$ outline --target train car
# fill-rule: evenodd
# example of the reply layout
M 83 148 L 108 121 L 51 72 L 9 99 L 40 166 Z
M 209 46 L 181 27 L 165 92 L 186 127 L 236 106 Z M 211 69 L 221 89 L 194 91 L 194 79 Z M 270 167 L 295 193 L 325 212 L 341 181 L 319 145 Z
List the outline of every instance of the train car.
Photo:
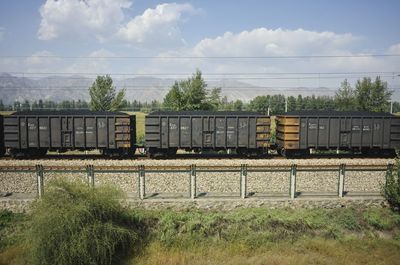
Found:
M 148 155 L 151 157 L 165 157 L 175 155 L 178 149 L 198 152 L 206 150 L 235 150 L 237 153 L 249 156 L 256 156 L 267 154 L 270 137 L 270 117 L 258 113 L 250 112 L 221 112 L 199 111 L 190 111 L 170 112 L 161 111 L 151 113 L 145 117 L 145 143 Z
M 5 152 L 4 140 L 3 127 L 3 117 L 4 116 L 0 115 L 0 157 L 4 156 Z
M 346 150 L 365 154 L 394 155 L 396 148 L 400 148 L 400 117 L 387 113 L 365 112 L 314 111 L 313 111 L 299 111 L 287 113 L 276 117 L 276 144 L 278 152 L 285 156 L 308 154 L 310 150 Z
M 83 151 L 95 149 L 99 149 L 103 154 L 111 156 L 128 156 L 133 155 L 135 151 L 136 135 L 136 129 L 135 116 L 128 115 L 124 113 L 116 112 L 95 112 L 83 110 L 72 110 L 70 111 L 21 111 L 8 116 L 4 116 L 4 146 L 12 157 L 21 157 L 40 156 L 44 155 L 49 151 L 64 152 L 70 150 L 78 150 Z

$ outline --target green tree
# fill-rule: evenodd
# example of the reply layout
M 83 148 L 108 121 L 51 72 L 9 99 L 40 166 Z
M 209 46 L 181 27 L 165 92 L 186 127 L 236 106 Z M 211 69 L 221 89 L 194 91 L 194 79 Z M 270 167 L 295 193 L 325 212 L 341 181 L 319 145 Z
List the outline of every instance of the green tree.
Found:
M 236 100 L 233 104 L 233 109 L 236 111 L 242 111 L 244 109 L 244 105 L 242 101 L 238 99 L 239 100 Z
M 285 98 L 283 95 L 279 94 L 280 95 L 275 95 L 271 96 L 270 105 L 270 114 L 280 114 L 284 113 L 285 109 Z
M 165 108 L 176 111 L 179 111 L 183 109 L 184 107 L 182 92 L 181 90 L 178 82 L 175 82 L 173 86 L 172 86 L 170 90 L 165 97 L 164 100 L 163 104 Z
M 396 101 L 394 102 L 393 103 L 393 113 L 397 113 L 400 112 L 400 103 Z
M 338 90 L 335 95 L 335 98 L 336 110 L 342 111 L 346 111 L 355 110 L 356 108 L 356 103 L 355 92 L 346 78 L 341 84 L 341 86 Z
M 358 80 L 356 84 L 355 90 L 357 106 L 359 110 L 372 111 L 378 112 L 383 111 L 388 111 L 390 103 L 390 99 L 392 94 L 392 92 L 388 90 L 387 83 L 381 81 L 379 76 L 375 78 L 375 82 L 372 82 L 370 77 L 365 77 L 361 80 Z
M 381 77 L 377 76 L 373 85 L 373 89 L 371 92 L 371 109 L 369 110 L 376 112 L 385 112 L 389 111 L 390 106 L 390 102 L 391 96 L 393 92 L 388 90 L 387 82 L 383 82 L 380 78 Z
M 35 100 L 32 104 L 32 109 L 34 110 L 38 109 L 38 102 Z
M 18 111 L 22 110 L 21 109 L 21 103 L 19 101 L 15 101 L 13 105 L 13 110 Z
M 177 111 L 182 110 L 206 110 L 213 109 L 213 105 L 211 104 L 207 89 L 206 90 L 207 85 L 202 76 L 201 72 L 198 69 L 195 74 L 190 78 L 186 80 L 175 82 L 171 89 L 165 97 L 162 105 L 166 108 Z M 210 96 L 215 98 L 215 96 L 218 95 L 218 89 L 210 92 L 215 94 Z
M 29 101 L 27 100 L 26 99 L 22 105 L 22 110 L 30 110 L 30 108 L 31 106 Z
M 304 110 L 314 110 L 316 109 L 315 102 L 315 95 L 310 96 L 312 97 L 308 96 L 304 97 L 304 101 L 303 99 L 304 105 Z
M 297 99 L 296 100 L 296 109 L 297 111 L 302 110 L 304 110 L 304 101 L 302 95 L 298 95 Z
M 296 110 L 296 98 L 294 96 L 290 96 L 287 98 L 288 110 L 288 111 L 292 111 Z
M 120 110 L 123 106 L 123 102 L 125 95 L 125 89 L 121 90 L 117 94 L 116 89 L 113 85 L 113 79 L 108 75 L 104 76 L 98 76 L 92 85 L 89 89 L 89 93 L 91 98 L 90 105 L 90 109 L 96 111 L 115 111 Z
M 266 114 L 268 113 L 268 109 L 270 108 L 270 103 L 271 99 L 270 95 L 266 95 L 268 96 L 258 96 L 251 100 L 249 106 L 250 110 L 263 113 Z
M 73 107 L 72 102 L 68 100 L 65 100 L 63 101 L 58 104 L 58 108 L 61 109 L 66 109 L 66 110 L 74 108 Z
M 57 108 L 57 104 L 53 101 L 48 100 L 44 102 L 44 108 L 48 110 L 53 110 Z
M 206 99 L 207 93 L 206 89 L 207 85 L 202 77 L 201 72 L 197 70 L 195 75 L 191 78 L 185 81 L 180 82 L 181 88 L 182 86 L 184 109 L 187 110 L 199 110 L 203 109 L 207 104 Z
M 38 104 L 38 109 L 43 109 L 44 108 L 43 101 L 42 99 L 39 99 Z
M 208 101 L 209 106 L 207 106 L 208 109 L 213 110 L 218 110 L 222 104 L 221 99 L 221 88 L 217 87 L 219 88 L 213 88 L 210 92 L 207 98 L 207 103 Z

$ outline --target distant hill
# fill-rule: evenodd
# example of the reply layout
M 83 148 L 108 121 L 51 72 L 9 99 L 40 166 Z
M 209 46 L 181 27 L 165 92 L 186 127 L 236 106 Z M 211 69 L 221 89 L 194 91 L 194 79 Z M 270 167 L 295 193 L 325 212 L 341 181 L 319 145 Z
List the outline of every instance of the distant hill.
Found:
M 5 104 L 10 104 L 17 100 L 21 102 L 25 100 L 33 101 L 41 99 L 57 101 L 68 100 L 89 100 L 88 88 L 95 79 L 82 76 L 51 76 L 40 78 L 31 78 L 14 76 L 7 73 L 0 73 L 0 97 Z M 244 82 L 229 78 L 221 80 L 208 82 L 208 88 L 221 87 L 223 96 L 227 96 L 229 100 L 242 99 L 240 100 L 248 101 L 259 95 L 276 94 L 281 93 L 287 95 L 296 95 L 301 94 L 305 96 L 313 94 L 320 95 L 334 95 L 334 90 L 330 90 L 326 88 L 321 88 L 319 93 L 315 93 L 315 89 L 310 90 L 303 87 L 288 90 L 283 88 L 279 90 L 275 89 L 271 90 Z M 142 77 L 134 77 L 136 78 L 113 79 L 115 86 L 119 89 L 126 88 L 126 99 L 130 101 L 136 100 L 143 102 L 149 102 L 153 100 L 162 100 L 175 81 L 174 79 L 166 78 Z

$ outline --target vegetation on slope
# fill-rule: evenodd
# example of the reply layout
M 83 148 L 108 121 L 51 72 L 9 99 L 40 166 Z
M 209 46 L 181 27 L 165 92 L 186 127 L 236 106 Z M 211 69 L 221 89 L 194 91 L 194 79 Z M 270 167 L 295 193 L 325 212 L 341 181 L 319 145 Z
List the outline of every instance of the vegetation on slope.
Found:
M 120 203 L 121 195 L 114 189 L 105 187 L 93 189 L 82 185 L 65 182 L 57 182 L 45 196 L 34 204 L 32 212 L 27 215 L 15 214 L 3 210 L 0 215 L 0 264 L 222 264 L 308 264 L 312 263 L 325 264 L 395 264 L 400 258 L 400 214 L 388 208 L 365 208 L 311 209 L 239 209 L 227 212 L 199 210 L 173 211 L 168 209 L 160 211 L 134 210 L 122 207 Z

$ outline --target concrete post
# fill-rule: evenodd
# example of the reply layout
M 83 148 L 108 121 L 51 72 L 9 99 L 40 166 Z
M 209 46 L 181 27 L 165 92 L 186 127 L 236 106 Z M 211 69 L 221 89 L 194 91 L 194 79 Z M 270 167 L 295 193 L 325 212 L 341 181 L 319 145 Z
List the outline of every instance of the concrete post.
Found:
M 296 188 L 296 169 L 297 167 L 294 163 L 291 167 L 290 176 L 290 195 L 291 199 L 293 199 L 295 198 Z
M 341 164 L 339 168 L 339 174 L 338 191 L 338 195 L 341 199 L 344 195 L 344 186 L 345 170 L 345 164 Z
M 94 187 L 95 183 L 94 176 L 94 167 L 92 165 L 88 165 L 86 171 L 87 169 L 87 182 L 88 186 Z
M 190 197 L 191 199 L 195 199 L 196 197 L 196 165 L 191 165 L 190 168 Z
M 247 195 L 247 166 L 246 164 L 242 164 L 241 166 L 240 177 L 240 195 L 242 199 L 245 199 Z
M 43 195 L 44 191 L 44 187 L 43 170 L 43 166 L 41 165 L 36 165 L 37 184 L 37 190 L 38 196 L 40 199 Z
M 139 197 L 142 201 L 145 197 L 145 168 L 142 164 L 142 166 L 139 166 Z

